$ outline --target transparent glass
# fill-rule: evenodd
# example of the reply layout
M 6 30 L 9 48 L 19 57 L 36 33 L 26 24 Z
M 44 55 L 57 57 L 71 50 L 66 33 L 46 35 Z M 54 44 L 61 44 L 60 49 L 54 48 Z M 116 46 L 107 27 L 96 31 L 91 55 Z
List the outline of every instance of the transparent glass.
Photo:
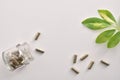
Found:
M 17 69 L 18 68 L 25 66 L 30 63 L 31 60 L 32 62 L 33 58 L 34 57 L 32 57 L 30 48 L 29 44 L 25 42 L 26 43 L 16 45 L 16 46 L 3 52 L 2 55 L 3 60 L 6 65 L 8 68 L 8 69 L 12 71 Z

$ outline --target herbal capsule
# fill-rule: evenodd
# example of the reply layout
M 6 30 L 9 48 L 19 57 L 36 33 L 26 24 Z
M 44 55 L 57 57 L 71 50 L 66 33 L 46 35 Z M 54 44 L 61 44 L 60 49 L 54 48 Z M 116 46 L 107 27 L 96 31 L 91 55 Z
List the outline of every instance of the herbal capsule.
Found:
M 20 56 L 17 60 L 21 66 L 23 63 L 24 57 L 22 56 Z
M 37 52 L 44 53 L 44 51 L 40 49 L 37 48 L 35 49 Z
M 15 59 L 13 59 L 15 58 L 11 59 L 9 63 L 10 63 L 11 66 L 15 69 L 19 66 L 19 62 Z
M 88 54 L 86 54 L 80 58 L 81 61 L 87 58 L 88 56 Z
M 73 63 L 76 63 L 77 61 L 77 57 L 76 53 L 73 57 Z
M 94 64 L 94 61 L 91 61 L 88 66 L 88 69 L 91 69 Z
M 105 61 L 101 60 L 100 62 L 105 65 L 107 66 L 111 65 Z
M 35 36 L 35 40 L 39 40 L 38 39 L 40 35 L 40 33 L 38 31 Z
M 74 68 L 71 68 L 72 72 L 73 71 L 77 74 L 79 74 L 79 71 Z

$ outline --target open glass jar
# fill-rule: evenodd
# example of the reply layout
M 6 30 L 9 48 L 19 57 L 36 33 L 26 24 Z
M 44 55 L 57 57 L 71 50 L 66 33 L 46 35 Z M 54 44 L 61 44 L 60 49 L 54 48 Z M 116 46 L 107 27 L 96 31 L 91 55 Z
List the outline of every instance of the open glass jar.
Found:
M 31 54 L 31 52 L 29 44 L 25 42 L 26 43 L 16 45 L 16 46 L 3 52 L 2 55 L 3 60 L 6 65 L 8 68 L 8 69 L 12 71 L 17 69 L 18 68 L 22 67 L 30 63 L 31 60 L 32 62 L 33 58 Z

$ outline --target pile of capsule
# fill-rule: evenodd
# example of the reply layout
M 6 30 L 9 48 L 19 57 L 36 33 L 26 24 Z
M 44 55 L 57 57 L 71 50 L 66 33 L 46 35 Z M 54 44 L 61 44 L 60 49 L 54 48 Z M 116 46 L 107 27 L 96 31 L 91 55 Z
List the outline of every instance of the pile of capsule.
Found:
M 89 63 L 87 68 L 88 70 L 92 69 L 93 65 L 94 65 L 95 61 L 90 61 L 90 63 Z M 77 63 L 78 56 L 79 55 L 75 54 L 73 56 L 73 64 Z M 89 55 L 88 54 L 84 54 L 84 55 L 80 57 L 80 61 L 82 61 L 86 59 Z M 101 63 L 106 66 L 109 66 L 110 64 L 104 60 L 100 60 Z M 71 70 L 77 74 L 79 74 L 79 70 L 74 67 L 72 67 Z
M 24 59 L 25 59 L 23 55 L 19 54 L 21 53 L 17 51 L 15 52 L 11 55 L 11 56 L 9 61 L 10 65 L 13 69 L 15 69 L 23 65 L 24 63 Z

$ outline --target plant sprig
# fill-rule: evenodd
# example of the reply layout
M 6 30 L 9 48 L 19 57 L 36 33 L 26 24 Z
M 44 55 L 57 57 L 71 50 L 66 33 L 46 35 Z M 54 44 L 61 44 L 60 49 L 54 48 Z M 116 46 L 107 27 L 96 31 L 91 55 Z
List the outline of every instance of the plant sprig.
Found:
M 109 10 L 98 10 L 98 12 L 101 18 L 93 17 L 85 19 L 82 23 L 84 25 L 88 28 L 92 30 L 98 30 L 103 29 L 108 27 L 109 29 L 110 25 L 113 29 L 106 30 L 99 34 L 96 39 L 96 43 L 100 44 L 103 43 L 107 42 L 107 46 L 108 48 L 112 48 L 118 45 L 120 41 L 120 20 L 117 22 L 115 18 Z

